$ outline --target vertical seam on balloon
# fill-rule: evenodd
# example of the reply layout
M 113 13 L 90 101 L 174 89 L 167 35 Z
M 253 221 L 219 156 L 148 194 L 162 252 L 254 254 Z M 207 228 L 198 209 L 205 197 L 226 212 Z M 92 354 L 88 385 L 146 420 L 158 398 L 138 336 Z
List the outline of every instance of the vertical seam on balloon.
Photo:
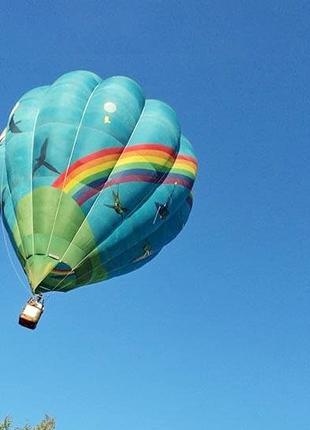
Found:
M 32 132 L 31 154 L 31 160 L 30 165 L 31 173 L 30 171 L 31 185 L 31 190 L 30 194 L 31 198 L 31 210 L 32 230 L 32 255 L 36 254 L 35 253 L 35 247 L 34 228 L 34 218 L 33 213 L 34 215 L 33 200 L 34 202 L 33 195 L 33 183 L 34 179 L 33 172 L 34 151 L 35 135 L 35 130 L 37 125 L 38 119 L 40 112 L 40 107 L 42 106 L 38 106 L 38 110 L 35 119 Z M 47 91 L 48 92 L 50 88 L 50 86 Z
M 47 255 L 48 255 L 54 232 L 58 215 L 62 201 L 63 196 L 64 192 L 64 187 L 70 166 L 77 143 L 80 131 L 82 127 L 83 121 L 88 108 L 90 102 L 95 92 L 98 87 L 102 82 L 102 79 L 95 87 L 89 96 L 83 111 L 78 125 L 73 144 L 71 152 L 68 161 L 66 170 L 65 177 L 62 187 L 60 196 L 58 200 L 58 205 L 56 211 L 54 220 L 49 240 L 47 248 Z
M 34 255 L 35 250 L 34 229 L 34 220 L 33 213 L 34 215 L 33 202 L 33 179 L 34 181 L 33 172 L 33 166 L 34 152 L 35 132 L 40 112 L 41 104 L 42 104 L 43 94 L 42 97 L 39 102 L 38 105 L 37 112 L 33 126 L 32 133 L 31 155 L 30 166 L 30 171 L 31 185 L 30 189 L 31 203 L 30 207 L 31 207 L 32 232 L 32 255 Z M 44 97 L 46 97 L 47 93 L 50 91 L 51 85 L 46 88 L 45 94 L 44 92 Z M 30 271 L 31 273 L 31 268 Z

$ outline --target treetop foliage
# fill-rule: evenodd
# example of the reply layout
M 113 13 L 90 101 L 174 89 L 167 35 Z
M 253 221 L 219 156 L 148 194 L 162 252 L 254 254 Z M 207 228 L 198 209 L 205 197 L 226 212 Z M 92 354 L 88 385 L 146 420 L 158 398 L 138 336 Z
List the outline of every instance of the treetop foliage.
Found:
M 6 417 L 1 423 L 0 421 L 0 430 L 55 430 L 55 420 L 52 418 L 46 415 L 45 417 L 38 425 L 32 426 L 28 424 L 23 427 L 13 427 L 13 423 L 10 417 Z

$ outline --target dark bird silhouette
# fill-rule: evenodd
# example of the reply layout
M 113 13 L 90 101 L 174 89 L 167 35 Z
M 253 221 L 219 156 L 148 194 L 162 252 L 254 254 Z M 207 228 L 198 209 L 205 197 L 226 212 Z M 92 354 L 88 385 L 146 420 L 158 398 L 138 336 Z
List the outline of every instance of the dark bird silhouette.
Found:
M 168 202 L 164 203 L 160 203 L 156 202 L 155 204 L 157 209 L 153 222 L 154 225 L 159 217 L 160 220 L 163 220 L 167 218 L 170 212 L 169 211 L 169 204 Z
M 22 132 L 20 128 L 16 125 L 22 121 L 19 121 L 15 122 L 14 118 L 14 114 L 13 114 L 9 122 L 9 131 L 13 133 L 20 133 Z
M 156 213 L 153 222 L 154 225 L 156 223 L 158 218 L 161 220 L 163 220 L 167 218 L 170 213 L 170 208 L 172 201 L 173 194 L 175 189 L 176 183 L 175 183 L 172 191 L 170 194 L 170 195 L 165 203 L 155 202 L 156 209 Z
M 35 165 L 33 169 L 33 175 L 40 167 L 44 166 L 48 169 L 56 173 L 60 174 L 60 172 L 54 167 L 49 163 L 46 161 L 46 157 L 48 144 L 48 139 L 45 139 L 45 140 L 41 148 L 40 155 L 35 161 L 36 161 Z
M 125 217 L 125 215 L 128 211 L 128 209 L 122 206 L 120 198 L 119 191 L 115 192 L 112 189 L 113 201 L 113 205 L 107 204 L 104 205 L 109 208 L 114 209 L 115 212 L 123 218 Z

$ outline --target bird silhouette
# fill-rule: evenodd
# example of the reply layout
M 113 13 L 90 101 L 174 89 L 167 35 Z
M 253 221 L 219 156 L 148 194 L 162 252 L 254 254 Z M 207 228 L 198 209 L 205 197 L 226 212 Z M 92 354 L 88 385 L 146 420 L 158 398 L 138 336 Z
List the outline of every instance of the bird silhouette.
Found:
M 16 125 L 22 121 L 19 121 L 15 122 L 14 118 L 14 114 L 13 114 L 9 122 L 9 131 L 13 133 L 20 133 L 22 132 L 20 128 Z
M 161 220 L 163 220 L 167 218 L 170 212 L 169 211 L 169 204 L 168 202 L 164 203 L 159 203 L 157 202 L 155 203 L 156 207 L 156 213 L 153 222 L 154 225 L 156 223 L 158 218 Z
M 60 174 L 60 172 L 54 167 L 49 163 L 46 160 L 47 151 L 48 143 L 48 139 L 45 139 L 45 140 L 41 148 L 40 155 L 39 157 L 35 159 L 36 163 L 33 169 L 33 175 L 40 167 L 44 166 L 48 169 L 56 173 Z
M 155 202 L 156 209 L 156 213 L 153 222 L 154 225 L 156 223 L 158 218 L 161 220 L 163 220 L 167 218 L 170 213 L 170 206 L 172 202 L 172 198 L 174 193 L 176 183 L 175 182 L 173 189 L 165 203 Z
M 128 209 L 122 206 L 120 198 L 119 191 L 116 192 L 112 190 L 113 200 L 113 205 L 107 204 L 104 205 L 109 208 L 114 209 L 115 212 L 123 218 L 125 217 L 125 215 L 128 211 Z

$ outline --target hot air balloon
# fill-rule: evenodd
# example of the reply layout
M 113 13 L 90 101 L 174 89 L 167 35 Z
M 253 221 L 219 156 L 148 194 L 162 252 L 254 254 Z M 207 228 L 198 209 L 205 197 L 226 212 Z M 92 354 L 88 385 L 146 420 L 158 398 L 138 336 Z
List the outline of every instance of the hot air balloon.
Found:
M 103 79 L 88 71 L 75 71 L 63 75 L 51 85 L 36 88 L 26 93 L 16 104 L 9 117 L 7 125 L 0 138 L 0 161 L 2 168 L 1 200 L 3 221 L 14 249 L 28 280 L 33 296 L 27 304 L 21 316 L 20 323 L 30 328 L 34 328 L 44 308 L 42 295 L 47 292 L 65 292 L 82 286 L 99 282 L 136 270 L 153 259 L 182 229 L 188 218 L 192 205 L 191 190 L 196 176 L 197 162 L 190 143 L 183 135 L 174 110 L 159 100 L 145 99 L 141 87 L 132 79 L 120 76 Z

